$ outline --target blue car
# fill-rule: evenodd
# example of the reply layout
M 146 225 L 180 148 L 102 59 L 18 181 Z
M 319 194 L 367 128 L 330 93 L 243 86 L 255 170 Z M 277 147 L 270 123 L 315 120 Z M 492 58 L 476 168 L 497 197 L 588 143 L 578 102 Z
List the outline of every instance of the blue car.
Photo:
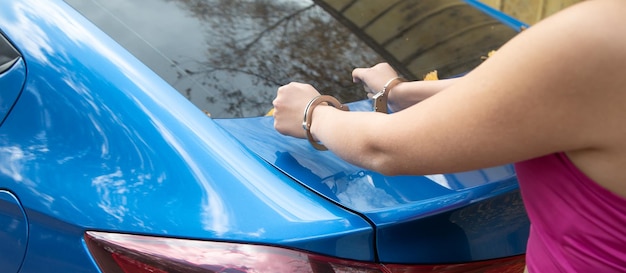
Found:
M 151 0 L 4 0 L 0 4 L 0 271 L 4 273 L 59 272 L 406 272 L 518 272 L 524 268 L 524 255 L 529 227 L 513 167 L 508 165 L 466 172 L 420 176 L 387 176 L 351 165 L 331 153 L 314 150 L 306 140 L 282 136 L 273 129 L 273 117 L 266 115 L 277 87 L 290 81 L 305 81 L 349 104 L 353 111 L 371 111 L 372 104 L 360 87 L 351 82 L 350 69 L 387 61 L 406 77 L 415 80 L 436 69 L 440 78 L 460 76 L 482 62 L 482 58 L 518 33 L 524 24 L 475 1 L 449 0 L 350 1 L 330 0 Z

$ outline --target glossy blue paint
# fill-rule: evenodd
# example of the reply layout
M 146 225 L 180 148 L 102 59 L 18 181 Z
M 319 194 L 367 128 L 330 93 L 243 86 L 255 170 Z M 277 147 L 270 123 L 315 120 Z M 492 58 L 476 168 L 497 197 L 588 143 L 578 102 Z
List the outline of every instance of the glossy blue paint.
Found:
M 29 218 L 31 237 L 23 272 L 37 272 L 52 259 L 57 267 L 76 272 L 94 272 L 94 266 L 81 243 L 84 230 L 101 230 L 175 237 L 282 245 L 345 258 L 364 260 L 374 260 L 373 233 L 370 224 L 356 214 L 339 207 L 309 190 L 255 156 L 228 135 L 209 118 L 128 53 L 59 0 L 45 1 L 17 0 L 4 2 L 0 14 L 0 28 L 22 53 L 27 70 L 23 93 L 0 129 L 0 188 L 9 189 L 19 197 Z
M 25 254 L 28 240 L 28 221 L 19 201 L 12 193 L 4 190 L 0 190 L 0 243 L 0 265 L 2 265 L 2 272 L 15 273 L 19 271 Z
M 99 272 L 84 245 L 83 236 L 86 229 L 171 237 L 264 244 L 292 247 L 338 257 L 360 260 L 407 263 L 462 262 L 524 253 L 528 224 L 519 195 L 514 171 L 510 165 L 464 173 L 429 176 L 389 177 L 348 164 L 331 153 L 318 153 L 305 141 L 280 135 L 272 128 L 272 117 L 229 120 L 211 120 L 132 56 L 61 1 L 10 0 L 3 2 L 0 12 L 0 28 L 23 54 L 23 58 L 5 78 L 0 77 L 0 87 L 20 85 L 19 74 L 24 78 L 22 92 L 0 129 L 0 189 L 7 189 L 20 200 L 28 217 L 29 243 L 21 272 L 43 272 L 52 269 L 58 272 Z M 361 101 L 350 105 L 355 110 L 371 110 L 371 102 Z M 10 265 L 0 260 L 0 269 Z M 10 234 L 8 229 L 2 229 L 0 235 Z M 6 210 L 10 201 L 0 204 Z
M 482 260 L 525 253 L 530 224 L 521 199 L 513 165 L 508 165 L 460 173 L 425 176 L 403 176 L 389 177 L 354 166 L 340 159 L 330 152 L 319 152 L 313 149 L 306 140 L 296 139 L 280 135 L 273 128 L 273 119 L 269 117 L 233 120 L 217 120 L 217 122 L 245 145 L 267 161 L 321 195 L 365 217 L 375 225 L 377 254 L 381 262 L 410 263 L 420 262 L 429 263 L 461 262 L 473 260 Z M 478 1 L 465 0 L 465 2 L 518 31 L 527 25 Z M 360 101 L 349 104 L 352 111 L 371 111 L 372 106 L 370 101 Z
M 0 86 L 2 87 L 0 90 L 0 127 L 4 120 L 20 94 L 25 80 L 25 66 L 22 59 L 20 59 L 12 65 L 11 68 L 6 71 L 0 75 Z
M 301 183 L 338 204 L 364 216 L 376 226 L 377 253 L 382 262 L 408 263 L 413 262 L 461 262 L 478 259 L 482 260 L 505 256 L 523 254 L 525 250 L 529 224 L 521 199 L 513 166 L 509 165 L 460 173 L 420 176 L 387 176 L 360 168 L 342 160 L 331 152 L 318 152 L 305 140 L 280 135 L 273 127 L 273 117 L 260 117 L 243 119 L 219 119 L 217 123 L 261 157 Z M 479 207 L 485 218 L 501 229 L 493 229 L 483 222 L 477 223 L 477 218 L 456 217 L 459 215 L 467 215 Z M 362 101 L 349 104 L 352 111 L 371 111 L 371 101 Z M 503 228 L 500 224 L 505 218 L 509 227 Z

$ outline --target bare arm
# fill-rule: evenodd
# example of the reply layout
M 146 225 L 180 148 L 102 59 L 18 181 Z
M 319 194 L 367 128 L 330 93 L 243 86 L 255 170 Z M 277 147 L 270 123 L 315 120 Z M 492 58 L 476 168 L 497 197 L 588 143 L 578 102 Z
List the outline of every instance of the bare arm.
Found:
M 422 81 L 403 82 L 393 87 L 393 91 L 389 92 L 388 103 L 392 112 L 400 111 L 409 107 L 443 90 L 451 85 L 459 79 L 455 78 L 453 79 Z M 385 83 L 390 79 L 398 77 L 397 73 L 388 63 L 381 63 L 369 68 L 356 68 L 352 73 L 353 81 L 357 83 L 359 82 L 363 84 L 370 98 L 375 94 L 381 91 Z
M 626 5 L 622 1 L 586 1 L 527 30 L 504 46 L 493 56 L 473 71 L 436 94 L 418 104 L 391 115 L 367 112 L 341 112 L 329 106 L 320 106 L 315 109 L 311 130 L 314 136 L 341 157 L 360 166 L 389 174 L 420 174 L 450 172 L 474 169 L 518 161 L 558 151 L 576 152 L 614 148 L 616 140 L 625 135 L 622 123 L 626 101 L 626 82 L 620 72 L 626 70 L 626 37 L 614 33 L 626 33 L 625 21 Z M 283 118 L 277 113 L 277 130 L 290 134 L 282 122 Z M 280 112 L 282 102 L 279 91 L 276 108 Z
M 432 81 L 418 81 L 404 82 L 397 85 L 393 88 L 392 92 L 389 92 L 389 97 L 388 102 L 390 109 L 394 112 L 400 111 L 407 108 L 428 98 L 447 88 L 460 79 L 455 78 L 453 79 L 448 79 Z

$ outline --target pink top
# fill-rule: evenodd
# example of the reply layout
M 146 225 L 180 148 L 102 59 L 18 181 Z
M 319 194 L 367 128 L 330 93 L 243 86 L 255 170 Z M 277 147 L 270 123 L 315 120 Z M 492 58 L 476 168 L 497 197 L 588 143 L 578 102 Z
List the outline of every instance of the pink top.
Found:
M 558 153 L 522 162 L 515 164 L 522 194 L 531 224 L 530 236 L 527 248 L 527 265 L 529 272 L 626 272 L 626 199 L 611 192 L 590 179 L 575 166 L 564 153 Z

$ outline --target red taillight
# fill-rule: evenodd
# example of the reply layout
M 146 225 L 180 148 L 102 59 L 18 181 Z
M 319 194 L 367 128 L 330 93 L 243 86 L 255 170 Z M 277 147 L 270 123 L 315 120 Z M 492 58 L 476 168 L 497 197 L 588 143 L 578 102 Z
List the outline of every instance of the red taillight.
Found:
M 126 256 L 122 255 L 118 253 L 112 253 L 111 256 L 123 272 L 142 272 L 163 273 L 167 273 L 167 271 L 154 267 L 130 258 Z
M 356 272 L 379 273 L 384 272 L 378 264 L 373 264 L 342 260 L 278 247 L 244 244 L 178 239 L 98 232 L 87 232 L 85 237 L 89 250 L 104 273 L 121 273 L 166 272 L 170 273 L 220 272 L 228 273 L 269 272 L 275 273 L 284 272 Z
M 98 265 L 104 273 L 194 273 L 198 272 L 235 273 L 269 272 L 274 273 L 286 272 L 335 273 L 407 273 L 440 272 L 452 273 L 461 272 L 485 273 L 498 272 L 522 272 L 524 267 L 524 256 L 496 260 L 452 265 L 386 265 L 340 259 L 299 251 L 277 247 L 256 245 L 179 239 L 110 233 L 94 232 L 86 232 L 85 239 L 88 247 Z
M 483 261 L 459 264 L 433 265 L 422 265 L 418 266 L 410 265 L 386 265 L 390 272 L 395 273 L 435 273 L 433 272 L 442 273 L 520 273 L 524 272 L 525 266 L 525 255 L 520 255 L 512 257 Z

